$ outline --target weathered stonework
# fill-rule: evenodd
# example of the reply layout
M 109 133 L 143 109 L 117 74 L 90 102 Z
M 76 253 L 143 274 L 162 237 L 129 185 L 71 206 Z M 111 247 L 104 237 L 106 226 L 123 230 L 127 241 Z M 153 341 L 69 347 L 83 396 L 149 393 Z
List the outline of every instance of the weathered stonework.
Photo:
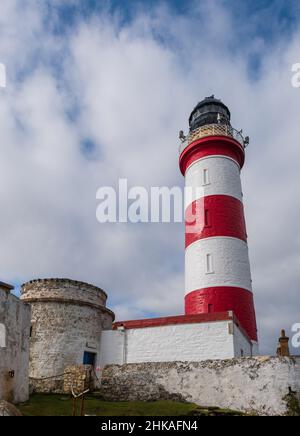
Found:
M 3 400 L 1 401 L 0 399 L 0 417 L 3 416 L 22 416 L 21 412 L 12 404 L 9 403 Z
M 31 324 L 30 357 L 30 381 L 32 390 L 38 392 L 63 392 L 64 376 L 66 367 L 72 365 L 82 365 L 85 352 L 92 353 L 95 357 L 94 364 L 96 368 L 99 363 L 100 344 L 102 330 L 111 329 L 114 318 L 114 313 L 105 307 L 107 296 L 103 290 L 92 285 L 67 279 L 46 279 L 32 281 L 22 286 L 22 300 L 30 304 L 32 309 Z
M 29 395 L 29 383 L 28 379 L 29 357 L 29 343 L 30 321 L 30 307 L 22 302 L 16 297 L 10 293 L 13 288 L 0 282 L 0 400 L 4 400 L 15 404 L 26 401 Z
M 258 357 L 250 358 L 196 362 L 142 363 L 138 364 L 114 365 L 105 367 L 102 376 L 102 393 L 105 399 L 112 401 L 132 401 L 136 400 L 145 401 L 164 399 L 180 399 L 195 403 L 201 406 L 225 408 L 263 415 L 284 415 L 290 413 L 289 392 L 293 392 L 294 403 L 300 400 L 300 358 L 282 358 Z
M 63 390 L 65 394 L 75 393 L 77 395 L 87 390 L 93 390 L 94 387 L 93 368 L 91 365 L 72 365 L 66 367 L 64 375 L 64 383 Z

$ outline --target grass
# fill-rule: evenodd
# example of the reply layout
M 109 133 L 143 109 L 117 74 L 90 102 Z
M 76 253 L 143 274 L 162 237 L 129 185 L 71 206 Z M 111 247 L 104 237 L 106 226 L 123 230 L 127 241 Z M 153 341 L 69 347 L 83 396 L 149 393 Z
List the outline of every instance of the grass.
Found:
M 86 397 L 85 402 L 85 414 L 89 415 L 104 416 L 183 416 L 187 415 L 197 408 L 195 404 L 170 401 L 142 402 L 109 402 L 103 401 L 91 395 Z M 31 396 L 28 402 L 17 406 L 24 416 L 72 416 L 72 401 L 70 396 L 56 395 L 36 394 Z M 78 416 L 80 413 L 80 399 L 77 404 L 78 412 Z

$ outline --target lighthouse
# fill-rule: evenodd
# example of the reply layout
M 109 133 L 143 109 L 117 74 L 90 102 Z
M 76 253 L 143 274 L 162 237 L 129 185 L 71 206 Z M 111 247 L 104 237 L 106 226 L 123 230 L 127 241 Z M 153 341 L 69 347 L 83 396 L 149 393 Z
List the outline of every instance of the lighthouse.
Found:
M 185 179 L 185 185 L 191 194 L 185 208 L 185 315 L 209 314 L 232 311 L 236 317 L 241 327 L 252 341 L 254 354 L 257 350 L 257 332 L 250 267 L 240 174 L 245 160 L 245 148 L 250 140 L 242 136 L 242 131 L 238 131 L 232 127 L 230 110 L 222 101 L 211 96 L 198 103 L 189 117 L 189 134 L 186 138 L 181 131 L 181 145 L 179 163 L 180 169 Z
M 181 171 L 185 179 L 185 313 L 181 315 L 174 315 L 119 321 L 114 323 L 112 330 L 102 331 L 100 354 L 101 358 L 100 365 L 149 362 L 191 362 L 233 359 L 258 355 L 258 342 L 247 241 L 240 173 L 245 161 L 245 149 L 249 142 L 249 138 L 244 138 L 242 132 L 232 128 L 230 111 L 225 104 L 211 96 L 200 102 L 191 113 L 189 120 L 189 133 L 186 137 L 182 130 L 179 135 L 181 141 L 179 163 Z

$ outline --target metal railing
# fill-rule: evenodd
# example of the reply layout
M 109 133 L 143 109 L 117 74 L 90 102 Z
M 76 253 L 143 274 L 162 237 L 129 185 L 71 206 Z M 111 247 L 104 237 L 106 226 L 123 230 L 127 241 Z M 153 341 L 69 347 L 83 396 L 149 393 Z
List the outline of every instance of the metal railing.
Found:
M 230 137 L 236 140 L 241 144 L 244 149 L 245 145 L 245 141 L 241 131 L 238 131 L 232 127 L 227 125 L 219 124 L 209 124 L 201 127 L 191 132 L 181 143 L 179 147 L 179 153 L 181 154 L 184 149 L 191 143 L 198 139 L 210 136 L 223 136 Z

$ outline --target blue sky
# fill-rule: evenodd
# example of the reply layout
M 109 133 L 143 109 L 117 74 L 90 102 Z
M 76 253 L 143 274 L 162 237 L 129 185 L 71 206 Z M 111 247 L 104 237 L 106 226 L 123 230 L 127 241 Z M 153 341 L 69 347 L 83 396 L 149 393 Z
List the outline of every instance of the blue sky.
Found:
M 227 45 L 233 55 L 245 55 L 250 79 L 256 80 L 260 77 L 262 60 L 266 53 L 272 51 L 279 41 L 288 40 L 295 31 L 299 22 L 300 10 L 300 3 L 296 0 L 246 0 L 242 1 L 236 0 L 215 0 L 214 4 L 230 14 L 232 22 L 232 38 Z M 202 28 L 202 23 L 206 20 L 203 5 L 207 2 L 199 0 L 182 1 L 178 0 L 129 0 L 73 0 L 69 1 L 61 0 L 54 2 L 45 0 L 41 3 L 43 10 L 43 24 L 45 33 L 64 38 L 68 38 L 82 23 L 105 16 L 113 22 L 119 30 L 130 26 L 137 17 L 145 13 L 151 15 L 156 10 L 163 8 L 168 9 L 173 20 L 184 18 L 191 21 L 195 39 L 205 38 Z M 40 40 L 30 60 L 24 68 L 19 70 L 19 79 L 28 74 L 40 63 L 48 62 L 53 69 L 53 74 L 59 74 L 66 47 L 61 47 L 61 52 L 55 50 L 45 55 L 43 48 L 43 40 Z M 178 40 L 175 35 L 170 35 L 165 28 L 152 33 L 160 42 L 171 46 L 175 51 Z M 258 47 L 253 45 L 253 39 L 261 41 Z M 27 0 L 27 4 L 34 4 L 35 0 Z M 217 47 L 221 41 L 215 39 L 214 43 Z
M 253 80 L 259 79 L 261 73 L 262 59 L 266 52 L 270 51 L 277 42 L 290 38 L 297 26 L 300 14 L 300 6 L 298 0 L 246 0 L 242 1 L 236 0 L 220 0 L 215 3 L 231 14 L 234 38 L 229 43 L 231 54 L 243 54 L 246 47 L 247 64 L 249 77 Z M 201 24 L 205 17 L 201 13 L 201 7 L 205 2 L 198 0 L 183 1 L 179 0 L 162 1 L 158 0 L 82 0 L 52 2 L 44 0 L 44 23 L 45 31 L 65 37 L 74 31 L 80 23 L 105 15 L 115 21 L 120 29 L 131 25 L 138 15 L 145 13 L 151 14 L 156 8 L 166 7 L 172 14 L 172 21 L 181 16 L 194 22 L 195 26 L 194 34 L 196 39 L 205 37 L 202 32 Z M 60 61 L 59 54 L 55 52 L 55 61 L 51 57 L 47 60 L 42 52 L 43 40 L 38 51 L 34 53 L 30 63 L 20 74 L 31 74 L 32 68 L 36 63 L 48 61 L 54 69 L 54 74 L 59 73 Z M 172 38 L 168 33 L 155 34 L 160 41 L 176 50 L 177 40 Z M 251 47 L 254 38 L 261 39 L 260 47 Z M 198 9 L 195 13 L 195 4 Z M 213 41 L 217 45 L 219 41 Z
M 298 0 L 289 0 L 288 2 L 284 0 L 219 0 L 219 3 L 232 12 L 234 19 L 234 23 L 239 34 L 244 34 L 245 40 L 252 38 L 252 34 L 247 31 L 250 28 L 255 31 L 255 35 L 263 37 L 265 40 L 270 42 L 275 38 L 282 37 L 284 33 L 288 34 L 295 29 L 299 17 L 300 7 Z M 77 22 L 105 12 L 118 15 L 122 25 L 127 25 L 142 10 L 147 11 L 163 4 L 170 8 L 177 15 L 194 15 L 194 4 L 201 4 L 201 0 L 197 1 L 189 0 L 188 1 L 176 0 L 163 1 L 157 0 L 113 0 L 109 1 L 89 0 L 79 0 L 75 2 L 66 3 L 53 7 L 49 1 L 49 13 L 50 17 L 56 16 L 57 28 L 56 30 L 63 33 L 70 27 L 72 28 Z
M 178 130 L 187 128 L 188 117 L 195 104 L 204 97 L 213 93 L 231 107 L 234 126 L 250 135 L 251 141 L 242 175 L 253 281 L 262 353 L 275 351 L 278 333 L 284 326 L 288 332 L 293 323 L 299 322 L 300 305 L 299 288 L 300 240 L 297 232 L 299 208 L 299 138 L 300 91 L 291 87 L 291 66 L 300 61 L 300 10 L 298 1 L 240 1 L 236 0 L 156 1 L 2 0 L 0 20 L 0 61 L 7 65 L 8 87 L 0 92 L 0 163 L 0 194 L 2 210 L 0 217 L 0 279 L 17 285 L 33 278 L 63 276 L 95 283 L 106 290 L 109 296 L 109 306 L 116 311 L 118 319 L 183 313 L 184 273 L 184 230 L 182 224 L 116 225 L 99 225 L 96 220 L 96 192 L 99 186 L 116 186 L 119 178 L 127 177 L 131 186 L 184 186 L 178 167 Z

